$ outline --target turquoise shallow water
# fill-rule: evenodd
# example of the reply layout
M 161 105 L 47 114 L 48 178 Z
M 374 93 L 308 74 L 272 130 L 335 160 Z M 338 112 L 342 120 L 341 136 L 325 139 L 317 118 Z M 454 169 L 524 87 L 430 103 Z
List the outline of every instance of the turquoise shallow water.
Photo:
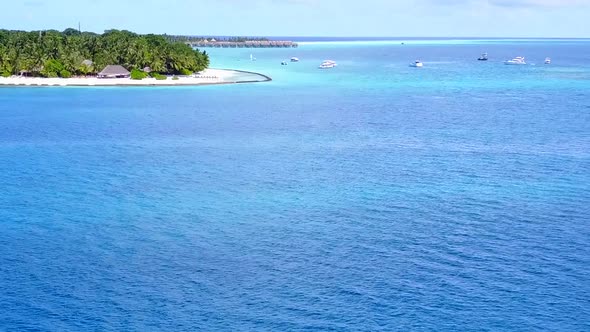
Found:
M 0 331 L 200 330 L 215 331 L 389 331 L 393 330 L 472 331 L 586 331 L 590 329 L 590 222 L 590 62 L 588 41 L 550 41 L 439 42 L 310 44 L 290 50 L 211 50 L 215 67 L 258 71 L 273 76 L 273 82 L 224 86 L 163 88 L 0 88 L 0 307 Z M 533 66 L 502 66 L 502 60 L 523 54 Z M 315 69 L 322 60 L 332 58 L 340 65 L 331 71 Z M 406 65 L 419 57 L 426 67 L 418 71 Z M 484 50 L 492 57 L 486 64 L 474 61 Z M 281 67 L 280 62 L 295 55 L 300 62 Z M 540 65 L 546 56 L 554 58 L 551 66 Z M 251 52 L 258 61 L 248 61 Z

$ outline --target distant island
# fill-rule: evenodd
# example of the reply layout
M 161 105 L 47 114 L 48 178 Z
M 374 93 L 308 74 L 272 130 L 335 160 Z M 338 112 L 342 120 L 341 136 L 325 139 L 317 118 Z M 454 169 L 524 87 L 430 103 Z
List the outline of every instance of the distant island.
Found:
M 175 42 L 182 42 L 193 47 L 205 48 L 209 47 L 222 48 L 295 48 L 299 46 L 296 42 L 290 41 L 271 40 L 264 37 L 203 37 L 191 36 L 169 35 L 163 35 L 169 40 Z
M 242 42 L 265 41 L 270 41 L 270 39 L 265 37 L 214 37 L 193 36 L 179 35 L 169 35 L 165 34 L 164 37 L 168 40 L 174 42 L 181 42 L 185 43 L 189 42 L 201 42 L 206 41 L 213 42 L 217 41 L 218 42 Z
M 25 32 L 19 31 L 0 30 L 0 76 L 9 77 L 14 75 L 51 78 L 69 78 L 73 76 L 98 76 L 103 70 L 123 67 L 130 71 L 129 76 L 136 79 L 146 78 L 148 74 L 158 79 L 162 75 L 187 75 L 204 70 L 209 66 L 209 58 L 206 52 L 201 52 L 182 42 L 175 42 L 162 35 L 141 35 L 129 31 L 109 30 L 102 34 L 87 32 L 81 32 L 75 29 L 67 29 L 62 32 L 53 30 Z

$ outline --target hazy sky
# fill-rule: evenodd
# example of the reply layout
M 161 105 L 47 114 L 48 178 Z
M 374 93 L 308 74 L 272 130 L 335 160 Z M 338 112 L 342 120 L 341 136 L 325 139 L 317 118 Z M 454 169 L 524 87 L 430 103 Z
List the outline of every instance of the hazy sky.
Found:
M 142 33 L 158 33 L 204 35 L 295 36 L 476 36 L 519 37 L 590 37 L 590 0 L 426 0 L 416 1 L 376 0 L 145 0 L 4 0 L 0 13 L 0 28 L 29 30 L 50 28 L 62 30 L 67 27 L 76 27 L 80 21 L 84 30 L 99 32 L 109 28 L 126 29 Z

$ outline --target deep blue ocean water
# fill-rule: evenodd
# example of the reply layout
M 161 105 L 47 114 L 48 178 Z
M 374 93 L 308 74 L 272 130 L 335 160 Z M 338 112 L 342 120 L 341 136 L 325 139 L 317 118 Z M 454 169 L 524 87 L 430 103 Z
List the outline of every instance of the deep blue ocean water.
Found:
M 210 50 L 214 67 L 260 71 L 273 77 L 273 82 L 220 86 L 164 88 L 0 88 L 0 331 L 577 331 L 590 331 L 590 42 L 570 40 L 488 41 L 418 40 L 401 45 L 398 41 L 303 43 L 298 49 Z M 527 56 L 528 66 L 504 66 L 501 61 L 518 55 Z M 321 72 L 316 68 L 323 59 L 337 60 L 339 67 Z M 407 67 L 417 57 L 426 64 L 421 70 Z M 297 55 L 302 62 L 281 66 L 280 61 Z M 483 52 L 489 52 L 490 62 L 474 61 Z M 554 60 L 550 66 L 541 64 L 548 55 Z

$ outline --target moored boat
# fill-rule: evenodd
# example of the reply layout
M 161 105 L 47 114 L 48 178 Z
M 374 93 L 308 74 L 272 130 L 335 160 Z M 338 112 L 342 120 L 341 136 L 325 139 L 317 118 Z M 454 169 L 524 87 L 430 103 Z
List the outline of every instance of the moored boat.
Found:
M 295 57 L 293 57 L 289 60 L 292 62 L 299 62 L 300 61 L 299 58 Z
M 486 53 L 482 53 L 482 55 L 476 60 L 481 61 L 487 61 L 488 59 L 488 54 Z
M 416 60 L 408 66 L 413 67 L 419 68 L 424 66 L 422 62 L 418 60 Z
M 551 58 L 547 57 L 546 59 L 545 57 L 544 64 L 551 64 Z
M 332 60 L 326 60 L 322 62 L 318 68 L 321 69 L 328 69 L 333 68 L 337 66 L 336 62 Z
M 526 62 L 524 57 L 517 57 L 511 60 L 507 60 L 503 63 L 506 65 L 526 65 Z

